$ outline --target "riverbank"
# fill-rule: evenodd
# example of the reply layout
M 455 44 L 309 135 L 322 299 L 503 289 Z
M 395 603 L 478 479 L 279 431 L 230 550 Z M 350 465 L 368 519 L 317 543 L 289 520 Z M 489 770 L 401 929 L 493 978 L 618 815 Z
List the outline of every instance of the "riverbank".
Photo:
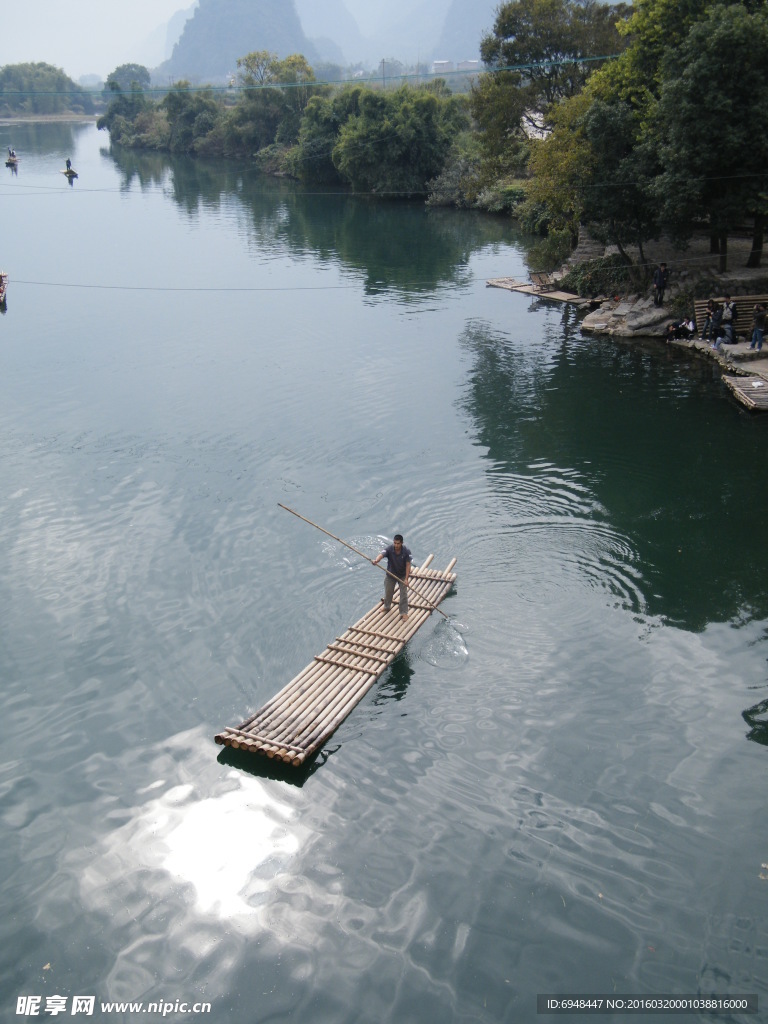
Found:
M 0 116 L 0 126 L 4 126 L 17 124 L 38 123 L 87 122 L 96 121 L 100 115 L 98 113 L 90 114 L 66 113 L 45 115 L 37 114 Z
M 695 356 L 711 359 L 720 366 L 727 383 L 735 377 L 755 378 L 749 390 L 768 385 L 768 342 L 760 353 L 750 348 L 752 298 L 741 306 L 737 332 L 737 343 L 715 349 L 711 343 L 700 338 L 667 340 L 667 327 L 673 320 L 694 315 L 694 301 L 731 294 L 738 304 L 740 296 L 768 295 L 768 269 L 745 267 L 751 247 L 751 239 L 737 238 L 729 241 L 729 269 L 724 273 L 719 271 L 719 255 L 709 253 L 709 237 L 696 237 L 685 250 L 663 241 L 649 244 L 644 252 L 649 268 L 665 262 L 670 272 L 670 281 L 663 306 L 655 306 L 651 292 L 609 296 L 601 295 L 586 298 L 557 287 L 575 265 L 612 255 L 617 251 L 602 245 L 585 234 L 565 265 L 551 275 L 546 286 L 504 278 L 488 280 L 488 285 L 528 294 L 543 299 L 576 305 L 584 313 L 581 326 L 583 334 L 642 340 L 655 339 L 676 347 L 689 350 Z M 731 386 L 739 401 L 751 408 L 756 406 Z
M 644 253 L 649 268 L 665 261 L 670 272 L 670 281 L 663 306 L 655 307 L 651 293 L 596 297 L 582 321 L 582 331 L 587 334 L 643 339 L 651 338 L 664 339 L 670 321 L 694 314 L 694 300 L 731 294 L 738 305 L 739 296 L 768 295 L 768 267 L 748 268 L 746 264 L 751 248 L 751 238 L 729 238 L 728 267 L 726 273 L 719 270 L 719 255 L 709 252 L 709 236 L 697 236 L 686 249 L 681 249 L 662 239 L 647 245 Z M 759 382 L 768 381 L 768 344 L 759 354 L 749 346 L 752 318 L 750 308 L 742 304 L 737 331 L 738 343 L 715 349 L 710 342 L 698 339 L 668 341 L 671 346 L 689 350 L 693 355 L 714 360 L 725 374 L 752 377 Z M 575 261 L 609 255 L 616 250 L 606 249 L 599 253 L 593 240 L 587 240 L 584 249 L 580 246 L 560 273 L 564 274 Z

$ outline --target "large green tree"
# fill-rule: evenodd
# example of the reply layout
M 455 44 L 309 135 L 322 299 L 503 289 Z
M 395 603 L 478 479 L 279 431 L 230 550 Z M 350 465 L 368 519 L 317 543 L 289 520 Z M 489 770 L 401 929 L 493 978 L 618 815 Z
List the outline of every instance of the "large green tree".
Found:
M 350 118 L 359 114 L 361 97 L 365 91 L 361 85 L 355 85 L 328 96 L 315 96 L 310 99 L 303 115 L 297 145 L 293 154 L 292 163 L 296 175 L 304 180 L 329 183 L 343 183 L 343 178 L 333 161 L 332 154 L 342 127 Z
M 316 85 L 314 73 L 303 55 L 293 54 L 281 60 L 274 52 L 262 50 L 252 52 L 237 60 L 239 82 L 242 92 L 241 101 L 228 117 L 225 131 L 226 147 L 230 152 L 249 156 L 277 142 L 290 146 L 298 140 L 301 117 L 312 95 L 321 89 Z
M 627 6 L 606 4 L 593 0 L 511 0 L 499 7 L 493 31 L 481 40 L 481 56 L 486 68 L 493 71 L 510 70 L 524 96 L 524 108 L 530 112 L 544 112 L 561 98 L 575 95 L 582 89 L 597 60 L 617 54 L 624 47 L 616 25 L 627 12 Z
M 149 88 L 151 80 L 150 72 L 145 66 L 133 63 L 119 65 L 108 75 L 105 84 L 107 93 L 113 93 L 118 91 L 129 92 L 137 89 L 144 90 Z
M 768 51 L 768 12 L 764 6 L 751 12 L 744 4 L 718 5 L 710 7 L 703 18 L 692 26 L 682 45 L 663 59 L 657 128 L 663 171 L 655 186 L 664 220 L 680 237 L 686 237 L 705 220 L 712 235 L 719 239 L 720 270 L 727 269 L 727 236 L 750 215 L 755 218 L 756 230 L 750 263 L 760 265 L 763 226 L 768 209 L 768 77 L 765 70 Z
M 467 121 L 461 97 L 440 98 L 431 91 L 404 86 L 390 93 L 366 91 L 359 97 L 359 112 L 351 116 L 340 129 L 337 143 L 333 150 L 332 159 L 343 178 L 357 191 L 407 195 L 424 194 L 429 180 L 437 176 L 442 170 L 454 136 Z
M 616 26 L 629 10 L 624 4 L 611 5 L 589 0 L 510 0 L 499 7 L 493 31 L 481 41 L 481 55 L 489 74 L 482 75 L 471 90 L 471 109 L 477 127 L 482 156 L 481 176 L 487 183 L 520 173 L 525 166 L 530 136 L 540 134 L 556 102 L 578 95 L 603 59 L 617 54 L 626 46 Z
M 167 93 L 160 106 L 166 113 L 169 129 L 168 146 L 171 152 L 191 153 L 195 152 L 201 140 L 216 127 L 220 113 L 220 105 L 210 88 L 199 90 L 191 90 L 188 82 L 179 82 Z
M 534 143 L 532 196 L 542 202 L 555 223 L 564 221 L 572 230 L 577 219 L 587 222 L 597 235 L 616 244 L 626 256 L 628 245 L 641 245 L 664 230 L 683 242 L 695 229 L 708 228 L 725 269 L 728 234 L 751 215 L 755 228 L 751 264 L 759 266 L 768 202 L 768 114 L 765 56 L 768 52 L 766 0 L 745 0 L 737 5 L 706 0 L 636 0 L 632 15 L 621 26 L 629 45 L 620 57 L 593 74 L 580 97 L 565 97 L 550 113 L 552 132 L 544 141 Z

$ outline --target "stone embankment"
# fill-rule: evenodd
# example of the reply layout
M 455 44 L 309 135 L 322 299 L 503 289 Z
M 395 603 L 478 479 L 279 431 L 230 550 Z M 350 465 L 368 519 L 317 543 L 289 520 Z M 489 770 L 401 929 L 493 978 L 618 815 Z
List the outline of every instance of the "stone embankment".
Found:
M 669 309 L 655 306 L 652 298 L 636 296 L 602 299 L 599 306 L 584 317 L 581 326 L 584 333 L 605 334 L 623 337 L 644 336 L 657 337 L 665 335 L 667 326 L 673 317 Z
M 723 273 L 718 270 L 719 257 L 709 251 L 709 236 L 696 236 L 684 250 L 676 248 L 666 239 L 648 243 L 643 254 L 649 270 L 664 261 L 670 270 L 670 280 L 663 307 L 655 307 L 650 287 L 645 294 L 597 297 L 591 301 L 592 309 L 583 321 L 582 328 L 587 333 L 615 335 L 621 337 L 660 337 L 665 335 L 667 325 L 673 320 L 693 313 L 693 300 L 719 296 L 729 293 L 738 301 L 738 295 L 768 294 L 768 268 L 746 268 L 751 242 L 749 238 L 736 237 L 729 241 L 729 271 Z M 578 246 L 558 276 L 568 270 L 573 264 L 616 253 L 615 247 L 602 247 L 584 230 Z M 630 250 L 630 254 L 637 263 L 641 262 L 639 253 Z M 743 310 L 742 326 L 746 329 L 747 310 Z
M 750 242 L 746 239 L 735 239 L 729 247 L 729 264 L 733 269 L 725 273 L 719 272 L 717 266 L 718 258 L 707 251 L 708 239 L 696 239 L 684 253 L 662 243 L 648 249 L 646 255 L 655 264 L 665 261 L 672 272 L 664 306 L 656 307 L 651 294 L 599 297 L 590 302 L 591 308 L 580 323 L 584 334 L 605 335 L 626 338 L 665 338 L 669 323 L 685 315 L 693 315 L 693 300 L 731 295 L 738 305 L 740 296 L 768 295 L 768 268 L 746 268 Z M 727 373 L 753 380 L 752 387 L 761 389 L 768 380 L 768 332 L 763 349 L 759 352 L 750 348 L 752 308 L 741 303 L 736 344 L 715 347 L 710 342 L 696 338 L 689 340 L 671 340 L 669 344 L 715 360 L 720 366 L 727 381 Z M 595 257 L 592 251 L 581 253 L 576 250 L 568 263 Z

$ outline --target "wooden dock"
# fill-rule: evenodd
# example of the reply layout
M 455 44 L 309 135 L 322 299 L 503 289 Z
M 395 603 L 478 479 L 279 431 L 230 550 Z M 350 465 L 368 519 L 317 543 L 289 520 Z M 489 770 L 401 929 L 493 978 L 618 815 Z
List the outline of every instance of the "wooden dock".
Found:
M 768 411 L 768 381 L 755 375 L 733 376 L 724 375 L 722 379 L 740 403 L 753 411 Z
M 402 622 L 398 609 L 396 590 L 391 609 L 386 613 L 381 600 L 362 618 L 333 641 L 265 705 L 239 725 L 225 728 L 214 737 L 217 743 L 278 759 L 297 767 L 323 745 L 388 667 L 451 589 L 456 577 L 452 570 L 456 562 L 454 557 L 443 572 L 428 568 L 434 556 L 430 554 L 421 566 L 411 568 L 408 619 Z
M 540 281 L 522 282 L 512 278 L 498 278 L 488 280 L 485 286 L 504 289 L 530 295 L 534 297 L 551 299 L 551 300 L 583 306 L 590 306 L 590 301 L 575 294 L 558 289 L 555 282 L 544 283 Z M 546 275 L 533 275 L 540 279 Z

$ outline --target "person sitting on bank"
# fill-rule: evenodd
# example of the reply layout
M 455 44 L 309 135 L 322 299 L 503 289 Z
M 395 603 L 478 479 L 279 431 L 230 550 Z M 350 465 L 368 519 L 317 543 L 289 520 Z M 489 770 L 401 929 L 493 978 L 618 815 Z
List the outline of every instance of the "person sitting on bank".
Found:
M 408 583 L 411 567 L 411 552 L 404 544 L 402 534 L 396 534 L 392 544 L 388 546 L 373 559 L 372 564 L 378 564 L 383 557 L 387 558 L 387 575 L 385 580 L 384 597 L 384 610 L 389 612 L 394 594 L 395 583 L 399 588 L 399 608 L 401 620 L 406 620 L 408 616 Z
M 671 340 L 683 340 L 692 338 L 695 334 L 695 324 L 692 318 L 686 318 L 672 322 L 667 326 L 666 337 L 667 343 Z

